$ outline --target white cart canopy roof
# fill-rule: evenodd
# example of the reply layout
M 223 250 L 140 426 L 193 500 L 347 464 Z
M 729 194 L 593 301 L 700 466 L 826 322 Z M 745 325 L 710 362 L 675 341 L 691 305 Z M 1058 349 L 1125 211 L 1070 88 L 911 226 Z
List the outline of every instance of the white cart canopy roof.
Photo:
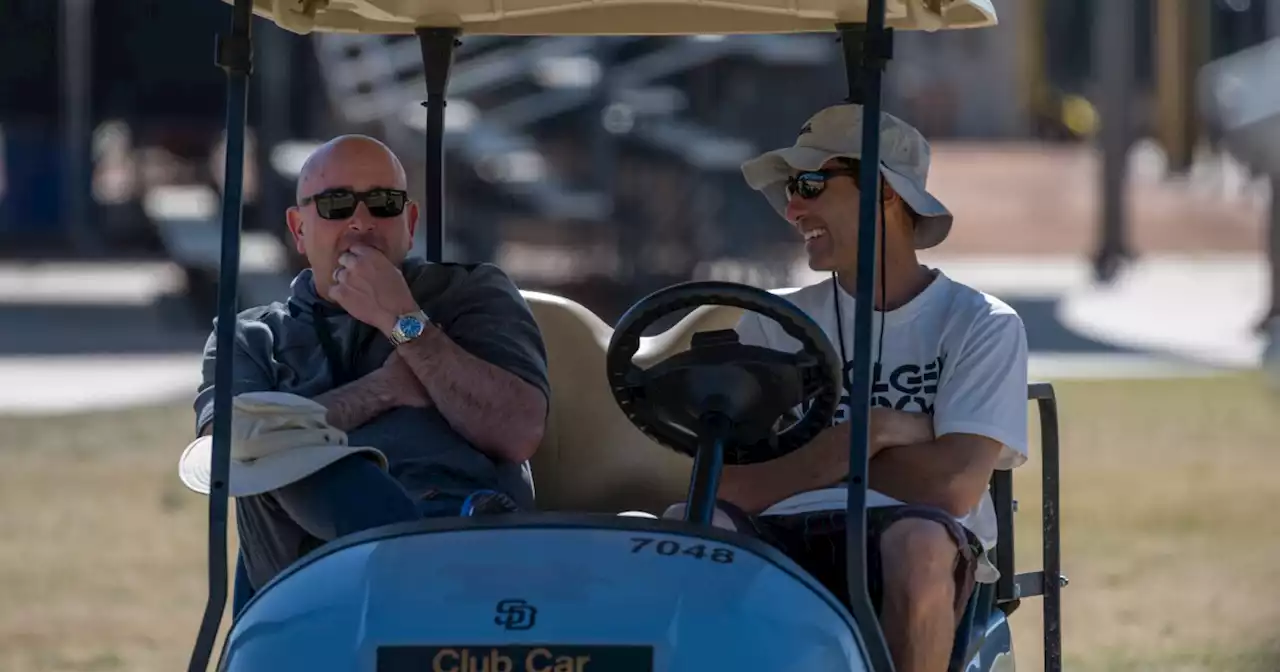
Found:
M 380 34 L 409 34 L 421 26 L 458 27 L 463 35 L 689 35 L 704 34 L 832 32 L 836 23 L 865 23 L 867 0 L 253 0 L 255 13 L 294 33 L 333 32 Z M 886 25 L 899 30 L 941 30 L 988 27 L 997 24 L 992 0 L 886 0 Z

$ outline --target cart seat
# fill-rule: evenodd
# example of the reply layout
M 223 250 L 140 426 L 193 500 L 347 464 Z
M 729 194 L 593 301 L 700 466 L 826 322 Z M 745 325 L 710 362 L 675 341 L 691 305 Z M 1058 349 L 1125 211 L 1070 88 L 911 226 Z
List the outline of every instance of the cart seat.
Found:
M 693 461 L 658 444 L 639 431 L 618 407 L 607 385 L 605 359 L 613 329 L 587 308 L 569 299 L 546 293 L 523 291 L 540 329 L 547 349 L 551 396 L 550 412 L 544 439 L 531 463 L 539 510 L 611 513 L 636 510 L 659 514 L 669 505 L 686 498 Z M 740 309 L 722 306 L 701 306 L 662 334 L 644 338 L 634 361 L 644 368 L 689 348 L 693 333 L 734 327 L 742 313 Z

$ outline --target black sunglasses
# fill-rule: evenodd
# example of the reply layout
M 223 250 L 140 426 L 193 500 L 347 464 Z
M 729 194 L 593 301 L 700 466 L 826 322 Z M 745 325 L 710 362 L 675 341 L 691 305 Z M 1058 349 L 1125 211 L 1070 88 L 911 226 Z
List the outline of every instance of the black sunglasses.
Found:
M 381 218 L 395 217 L 402 213 L 407 202 L 407 191 L 384 188 L 377 188 L 362 192 L 356 192 L 350 189 L 336 187 L 302 199 L 300 205 L 305 207 L 314 201 L 319 217 L 330 220 L 346 220 L 354 215 L 359 203 L 363 202 L 374 217 Z
M 857 177 L 858 173 L 855 168 L 835 168 L 831 169 L 808 171 L 787 178 L 786 187 L 788 198 L 799 196 L 805 199 L 813 199 L 818 197 L 824 190 L 828 179 L 838 176 L 850 176 Z

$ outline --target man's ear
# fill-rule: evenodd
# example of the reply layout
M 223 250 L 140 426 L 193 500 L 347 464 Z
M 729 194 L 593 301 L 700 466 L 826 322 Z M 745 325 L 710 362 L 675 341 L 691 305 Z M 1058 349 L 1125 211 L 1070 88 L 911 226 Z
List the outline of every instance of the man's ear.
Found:
M 300 209 L 295 206 L 291 206 L 286 212 L 286 219 L 287 225 L 293 237 L 296 251 L 300 254 L 305 255 L 304 233 L 303 228 L 304 221 Z
M 882 202 L 887 205 L 891 204 L 900 198 L 899 194 L 893 188 L 891 184 L 886 180 L 882 180 L 882 185 L 881 192 Z
M 408 216 L 407 220 L 409 233 L 411 237 L 415 234 L 417 225 L 418 225 L 419 211 L 418 204 L 412 200 L 408 200 Z

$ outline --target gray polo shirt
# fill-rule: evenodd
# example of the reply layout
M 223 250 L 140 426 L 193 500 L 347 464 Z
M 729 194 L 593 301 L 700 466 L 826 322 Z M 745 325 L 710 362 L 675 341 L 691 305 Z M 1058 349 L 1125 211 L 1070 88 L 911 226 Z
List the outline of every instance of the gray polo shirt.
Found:
M 373 327 L 361 323 L 317 295 L 309 268 L 294 279 L 289 300 L 244 310 L 238 317 L 232 394 L 273 389 L 312 398 L 379 368 L 393 350 L 392 344 Z M 410 258 L 401 266 L 413 294 L 432 322 L 468 352 L 516 375 L 549 395 L 545 347 L 532 313 L 514 283 L 494 264 L 437 264 Z M 464 497 L 475 489 L 489 488 L 504 492 L 525 508 L 533 508 L 533 485 L 529 465 L 495 461 L 475 448 L 449 425 L 438 409 L 401 407 L 387 412 L 348 433 L 351 445 L 373 445 L 386 454 L 391 475 L 414 497 Z M 286 552 L 294 547 L 299 532 L 269 501 L 243 497 L 236 507 L 243 529 L 246 512 L 254 521 L 254 527 L 273 526 L 281 529 L 265 530 L 260 542 Z M 194 403 L 197 433 L 213 419 L 216 322 L 205 348 L 202 381 Z M 336 371 L 325 351 L 317 326 L 327 330 L 342 370 Z M 255 575 L 274 574 L 279 568 L 261 567 L 265 560 L 247 557 Z M 248 557 L 258 553 L 246 549 Z

